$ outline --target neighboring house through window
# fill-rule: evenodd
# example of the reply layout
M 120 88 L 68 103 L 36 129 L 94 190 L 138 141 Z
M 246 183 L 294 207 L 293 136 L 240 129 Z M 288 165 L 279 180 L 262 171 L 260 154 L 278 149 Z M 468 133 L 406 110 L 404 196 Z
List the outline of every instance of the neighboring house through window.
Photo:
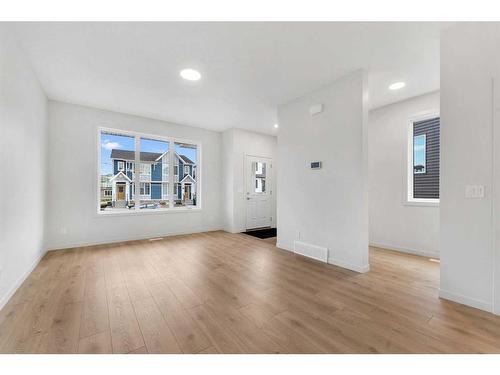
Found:
M 199 180 L 194 174 L 195 168 L 199 167 L 199 161 L 200 145 L 196 142 L 177 141 L 172 138 L 156 136 L 145 136 L 132 132 L 109 129 L 99 129 L 99 165 L 98 188 L 99 199 L 98 209 L 100 213 L 111 213 L 115 212 L 130 213 L 137 212 L 141 210 L 146 211 L 179 208 L 189 208 L 200 207 L 199 194 Z M 173 163 L 175 176 L 169 173 L 169 167 Z M 134 173 L 137 165 L 139 174 Z M 140 194 L 135 195 L 138 188 Z
M 440 160 L 440 119 L 438 113 L 431 113 L 415 117 L 409 120 L 408 139 L 408 171 L 407 200 L 409 203 L 422 204 L 435 204 L 439 203 Z

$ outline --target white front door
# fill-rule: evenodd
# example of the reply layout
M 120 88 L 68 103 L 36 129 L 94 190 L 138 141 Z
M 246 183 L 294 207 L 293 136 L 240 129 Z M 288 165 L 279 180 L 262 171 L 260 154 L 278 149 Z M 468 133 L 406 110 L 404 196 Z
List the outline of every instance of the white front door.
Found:
M 272 190 L 272 160 L 268 158 L 249 156 L 247 155 L 245 159 L 246 211 L 246 229 L 252 229 L 266 227 L 272 226 L 272 202 L 271 198 Z

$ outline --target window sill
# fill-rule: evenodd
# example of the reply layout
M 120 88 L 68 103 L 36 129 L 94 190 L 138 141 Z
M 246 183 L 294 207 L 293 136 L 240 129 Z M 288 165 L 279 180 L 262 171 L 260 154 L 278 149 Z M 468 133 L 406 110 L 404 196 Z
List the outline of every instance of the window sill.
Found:
M 96 214 L 97 217 L 110 217 L 125 216 L 150 215 L 167 214 L 182 213 L 197 212 L 201 212 L 203 208 L 199 207 L 193 208 L 178 207 L 176 208 L 161 209 L 151 210 L 134 210 L 117 212 L 107 211 L 98 211 Z
M 434 207 L 438 208 L 439 206 L 439 200 L 432 200 L 420 199 L 417 199 L 413 200 L 408 200 L 403 203 L 403 205 L 407 206 L 428 207 Z

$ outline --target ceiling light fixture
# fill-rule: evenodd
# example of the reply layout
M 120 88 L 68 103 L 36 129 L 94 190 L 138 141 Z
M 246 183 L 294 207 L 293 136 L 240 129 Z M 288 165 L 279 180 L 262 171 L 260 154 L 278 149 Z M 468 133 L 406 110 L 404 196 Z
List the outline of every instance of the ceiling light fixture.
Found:
M 188 68 L 180 71 L 180 76 L 184 79 L 191 81 L 196 81 L 200 80 L 201 76 L 200 72 L 197 72 L 199 71 L 192 69 Z
M 392 83 L 389 87 L 390 90 L 398 90 L 406 86 L 406 83 L 404 82 L 394 82 L 396 83 Z
M 274 128 L 278 129 L 277 128 L 280 126 L 278 124 L 274 124 Z

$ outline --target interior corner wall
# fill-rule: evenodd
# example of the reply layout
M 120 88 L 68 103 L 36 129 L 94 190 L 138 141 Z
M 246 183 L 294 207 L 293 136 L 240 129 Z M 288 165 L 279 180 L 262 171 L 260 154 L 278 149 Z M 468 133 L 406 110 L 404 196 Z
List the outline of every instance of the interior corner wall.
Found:
M 0 171 L 1 178 L 0 193 L 2 200 L 2 207 L 0 215 L 0 310 L 32 270 L 44 254 L 44 228 L 47 163 L 47 99 L 23 52 L 19 47 L 9 25 L 0 24 Z
M 369 269 L 368 258 L 368 201 L 367 176 L 367 133 L 366 78 L 364 72 L 357 71 L 325 87 L 278 107 L 280 130 L 278 137 L 278 178 L 277 213 L 279 218 L 278 225 L 278 247 L 290 250 L 294 249 L 294 241 L 299 240 L 306 243 L 328 248 L 328 262 L 359 272 L 364 272 Z M 323 104 L 323 111 L 315 115 L 310 115 L 310 107 L 317 104 Z M 310 161 L 322 161 L 322 168 L 318 170 L 310 170 Z
M 234 212 L 234 164 L 233 160 L 234 144 L 234 133 L 233 128 L 222 132 L 222 161 L 223 159 L 222 168 L 222 193 L 224 198 L 222 210 L 223 210 L 223 229 L 228 232 L 233 232 Z
M 433 92 L 369 111 L 368 131 L 369 231 L 370 245 L 427 256 L 439 257 L 439 207 L 406 205 L 408 128 L 409 118 L 422 112 L 435 111 L 439 112 L 440 104 L 440 92 Z
M 275 188 L 276 174 L 278 167 L 276 159 L 277 140 L 275 136 L 267 135 L 239 129 L 231 129 L 224 131 L 222 136 L 223 150 L 223 175 L 224 197 L 224 229 L 229 232 L 236 233 L 246 231 L 246 211 L 245 188 L 245 156 L 248 155 L 264 157 L 273 159 L 274 182 L 272 188 L 273 192 L 271 201 L 273 218 L 272 227 L 276 227 L 277 220 L 276 209 L 276 199 L 277 193 Z
M 495 197 L 496 190 L 494 176 L 498 175 L 499 165 L 495 164 L 494 156 L 500 152 L 500 144 L 495 145 L 494 133 L 498 135 L 500 128 L 493 120 L 493 82 L 499 80 L 498 67 L 499 25 L 490 23 L 460 23 L 443 31 L 441 39 L 441 156 L 440 249 L 441 257 L 440 296 L 461 303 L 485 310 L 499 312 L 493 305 L 494 291 L 499 289 L 499 276 L 494 267 L 498 252 L 494 239 L 495 216 L 498 220 L 498 201 Z M 485 185 L 485 197 L 481 199 L 465 199 L 465 189 L 466 185 Z
M 46 241 L 48 249 L 55 249 L 139 239 L 222 229 L 222 159 L 221 155 L 222 143 L 222 133 L 114 112 L 53 101 L 49 101 L 49 169 L 47 202 L 48 206 Z M 162 212 L 140 213 L 129 215 L 97 215 L 97 153 L 98 149 L 97 134 L 99 126 L 154 135 L 174 137 L 201 142 L 201 171 L 202 175 L 201 210 L 188 210 L 180 212 Z

